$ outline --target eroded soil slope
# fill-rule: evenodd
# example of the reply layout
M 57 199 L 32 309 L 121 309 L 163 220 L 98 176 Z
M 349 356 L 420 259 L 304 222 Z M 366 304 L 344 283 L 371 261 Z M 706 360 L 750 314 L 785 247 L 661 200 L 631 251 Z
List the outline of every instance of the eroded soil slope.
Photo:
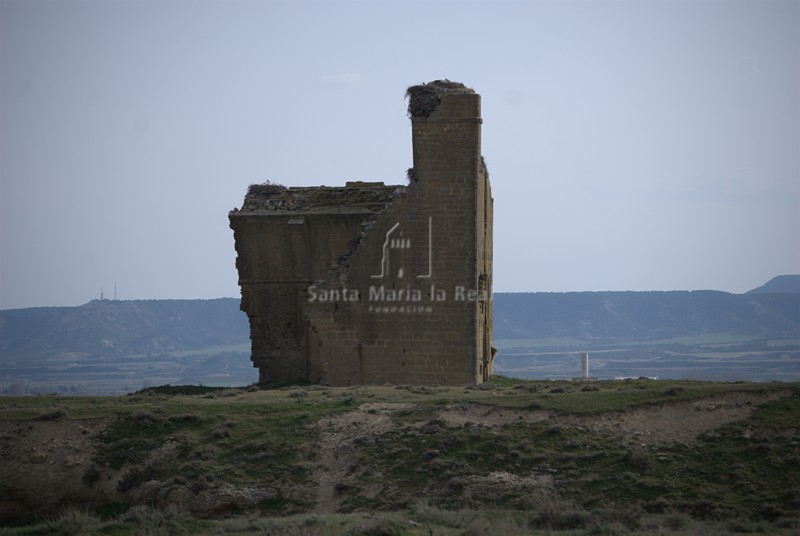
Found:
M 181 507 L 199 518 L 251 511 L 269 515 L 408 509 L 422 500 L 446 508 L 467 504 L 476 507 L 524 509 L 544 497 L 570 496 L 583 507 L 604 506 L 683 509 L 697 515 L 744 508 L 757 517 L 767 504 L 787 514 L 800 508 L 798 393 L 795 385 L 711 384 L 687 382 L 601 382 L 591 385 L 545 382 L 509 382 L 462 388 L 379 387 L 338 389 L 318 387 L 213 391 L 193 396 L 172 396 L 154 392 L 119 398 L 0 398 L 0 519 L 34 519 L 70 503 L 92 508 L 148 505 Z M 725 477 L 712 474 L 718 464 Z

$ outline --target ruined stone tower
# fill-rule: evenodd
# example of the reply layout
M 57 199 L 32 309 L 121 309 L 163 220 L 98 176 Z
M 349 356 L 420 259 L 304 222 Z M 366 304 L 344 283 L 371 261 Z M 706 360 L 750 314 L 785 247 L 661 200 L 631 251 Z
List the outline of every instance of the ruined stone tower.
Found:
M 237 266 L 242 294 L 241 308 L 250 320 L 253 364 L 260 370 L 260 381 L 287 382 L 305 380 L 336 385 L 399 383 L 428 384 L 465 384 L 485 381 L 492 373 L 492 200 L 488 174 L 481 155 L 481 131 L 480 96 L 459 83 L 437 81 L 409 88 L 409 114 L 412 122 L 413 162 L 408 186 L 350 182 L 344 187 L 287 188 L 271 184 L 250 186 L 242 207 L 228 214 L 238 255 Z

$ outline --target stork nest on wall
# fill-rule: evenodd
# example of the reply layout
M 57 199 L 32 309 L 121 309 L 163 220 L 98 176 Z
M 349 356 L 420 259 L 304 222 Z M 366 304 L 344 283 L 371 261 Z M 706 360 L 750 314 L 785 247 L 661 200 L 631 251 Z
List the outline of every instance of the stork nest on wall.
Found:
M 252 184 L 248 187 L 247 196 L 256 196 L 267 197 L 285 192 L 287 188 L 283 185 L 272 183 L 269 180 L 261 184 Z
M 440 102 L 440 95 L 444 93 L 474 93 L 473 89 L 467 87 L 463 84 L 458 82 L 453 82 L 445 79 L 408 87 L 406 91 L 406 97 L 409 99 L 408 112 L 409 117 L 427 117 L 436 109 Z

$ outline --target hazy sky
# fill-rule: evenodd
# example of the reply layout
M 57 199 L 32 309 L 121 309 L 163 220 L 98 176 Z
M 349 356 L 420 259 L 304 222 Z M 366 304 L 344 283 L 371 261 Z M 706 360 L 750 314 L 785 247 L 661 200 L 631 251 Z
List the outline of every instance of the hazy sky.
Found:
M 0 0 L 0 308 L 82 304 L 117 286 L 119 299 L 238 297 L 234 244 L 226 213 L 240 204 L 248 184 L 268 180 L 288 185 L 343 185 L 348 179 L 405 183 L 405 170 L 412 164 L 410 123 L 403 94 L 407 86 L 440 78 L 462 81 L 482 95 L 484 155 L 490 171 L 495 201 L 495 291 L 549 291 L 714 289 L 743 293 L 778 274 L 800 273 L 800 1 L 684 1 L 294 2 Z

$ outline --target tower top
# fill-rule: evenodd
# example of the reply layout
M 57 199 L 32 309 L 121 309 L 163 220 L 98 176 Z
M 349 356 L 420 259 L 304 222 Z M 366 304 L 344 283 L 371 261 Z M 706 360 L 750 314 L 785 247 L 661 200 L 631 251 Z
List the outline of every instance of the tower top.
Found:
M 440 103 L 440 95 L 448 93 L 475 94 L 474 90 L 465 86 L 463 83 L 455 82 L 445 79 L 408 87 L 406 91 L 406 96 L 409 100 L 408 110 L 408 114 L 410 118 L 421 117 L 427 117 L 437 108 Z

